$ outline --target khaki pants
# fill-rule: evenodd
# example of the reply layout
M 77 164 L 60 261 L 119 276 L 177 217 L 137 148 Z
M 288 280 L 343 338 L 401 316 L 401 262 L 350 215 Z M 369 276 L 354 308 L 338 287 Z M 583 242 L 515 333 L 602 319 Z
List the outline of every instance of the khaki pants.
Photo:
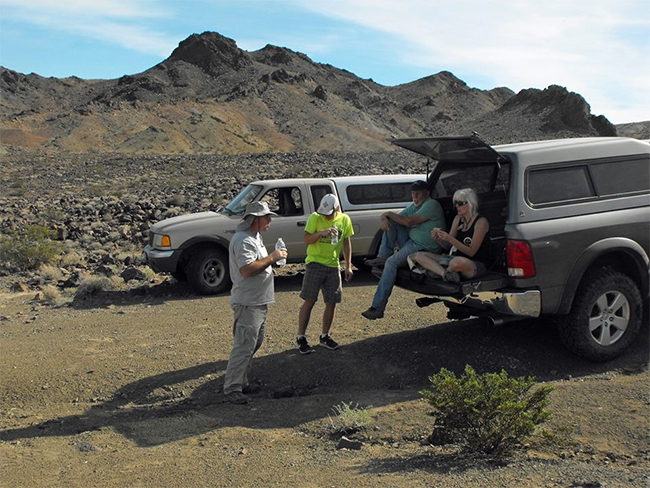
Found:
M 252 360 L 255 353 L 260 347 L 264 338 L 268 305 L 254 306 L 235 304 L 231 306 L 234 312 L 233 339 L 233 347 L 228 362 L 223 390 L 225 394 L 237 391 L 241 392 L 243 387 L 248 386 L 248 373 L 252 364 Z

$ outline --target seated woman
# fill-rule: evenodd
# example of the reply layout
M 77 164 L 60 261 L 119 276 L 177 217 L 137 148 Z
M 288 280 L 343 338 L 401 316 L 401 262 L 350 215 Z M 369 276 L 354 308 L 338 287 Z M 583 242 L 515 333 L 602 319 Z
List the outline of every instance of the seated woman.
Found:
M 426 269 L 441 277 L 446 281 L 459 282 L 461 276 L 465 279 L 470 279 L 482 276 L 487 272 L 487 268 L 491 263 L 491 242 L 489 232 L 489 221 L 478 213 L 478 198 L 474 189 L 469 188 L 456 191 L 453 197 L 453 203 L 457 210 L 457 214 L 454 219 L 449 233 L 437 227 L 431 232 L 431 236 L 445 249 L 451 249 L 450 254 L 442 255 L 429 252 L 419 252 L 410 256 L 411 260 L 418 263 Z

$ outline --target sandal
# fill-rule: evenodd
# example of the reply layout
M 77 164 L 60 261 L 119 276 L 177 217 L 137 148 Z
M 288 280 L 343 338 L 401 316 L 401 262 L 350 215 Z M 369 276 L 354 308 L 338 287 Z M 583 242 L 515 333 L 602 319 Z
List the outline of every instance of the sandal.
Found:
M 446 271 L 443 275 L 443 280 L 449 282 L 459 283 L 460 281 L 460 276 L 458 272 L 452 271 Z

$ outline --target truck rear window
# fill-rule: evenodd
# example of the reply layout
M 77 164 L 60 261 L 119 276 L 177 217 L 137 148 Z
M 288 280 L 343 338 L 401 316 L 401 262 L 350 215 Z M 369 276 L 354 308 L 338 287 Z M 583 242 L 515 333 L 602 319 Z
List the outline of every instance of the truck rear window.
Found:
M 347 198 L 350 203 L 356 205 L 386 203 L 392 203 L 411 202 L 411 196 L 410 190 L 412 182 L 405 182 L 403 183 L 362 184 L 358 185 L 351 185 L 347 187 L 346 192 Z
M 528 198 L 531 204 L 544 204 L 549 203 L 583 199 L 596 196 L 590 180 L 586 164 L 581 166 L 567 167 L 530 171 L 528 179 Z

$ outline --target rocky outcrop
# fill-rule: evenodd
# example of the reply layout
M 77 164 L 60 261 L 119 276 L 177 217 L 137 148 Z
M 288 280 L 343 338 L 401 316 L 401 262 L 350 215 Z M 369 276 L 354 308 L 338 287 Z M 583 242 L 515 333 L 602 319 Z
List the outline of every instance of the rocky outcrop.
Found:
M 502 115 L 511 112 L 524 112 L 543 121 L 540 129 L 550 134 L 568 131 L 583 135 L 616 136 L 616 128 L 603 116 L 595 116 L 591 114 L 590 106 L 581 95 L 569 91 L 563 87 L 553 85 L 543 90 L 533 89 L 523 90 L 515 96 L 506 101 L 499 111 Z

